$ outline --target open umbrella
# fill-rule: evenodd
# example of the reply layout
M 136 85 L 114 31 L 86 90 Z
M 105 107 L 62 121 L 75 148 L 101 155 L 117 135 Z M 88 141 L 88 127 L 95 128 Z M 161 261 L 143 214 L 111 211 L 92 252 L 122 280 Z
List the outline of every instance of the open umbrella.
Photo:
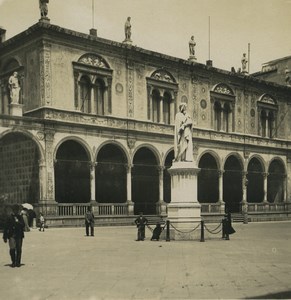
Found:
M 21 207 L 28 209 L 29 210 L 33 210 L 33 208 L 32 204 L 26 203 L 24 203 L 20 205 L 23 206 Z

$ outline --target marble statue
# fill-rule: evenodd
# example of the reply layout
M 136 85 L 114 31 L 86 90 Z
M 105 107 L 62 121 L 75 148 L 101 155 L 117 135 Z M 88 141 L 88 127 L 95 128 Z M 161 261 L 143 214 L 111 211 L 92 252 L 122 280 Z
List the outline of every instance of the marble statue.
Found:
M 19 103 L 19 100 L 20 88 L 21 90 L 18 77 L 18 73 L 17 72 L 13 72 L 13 75 L 10 76 L 8 82 L 10 91 L 10 95 L 11 103 Z
M 246 53 L 243 53 L 243 56 L 241 60 L 242 66 L 242 73 L 246 73 L 247 71 L 247 63 L 248 61 L 246 57 Z
M 179 111 L 176 115 L 175 120 L 175 134 L 174 139 L 175 161 L 178 162 L 182 161 L 187 162 L 193 162 L 193 156 L 192 133 L 192 126 L 193 122 L 190 116 L 187 112 L 187 103 L 183 103 L 179 105 Z
M 46 18 L 48 13 L 48 8 L 47 4 L 49 3 L 49 0 L 39 0 L 39 5 L 41 16 L 42 18 Z
M 190 56 L 195 56 L 195 50 L 196 42 L 194 40 L 194 36 L 191 36 L 191 38 L 189 42 L 189 48 Z
M 128 17 L 125 23 L 125 40 L 131 40 L 131 25 L 130 20 L 131 22 L 131 17 Z

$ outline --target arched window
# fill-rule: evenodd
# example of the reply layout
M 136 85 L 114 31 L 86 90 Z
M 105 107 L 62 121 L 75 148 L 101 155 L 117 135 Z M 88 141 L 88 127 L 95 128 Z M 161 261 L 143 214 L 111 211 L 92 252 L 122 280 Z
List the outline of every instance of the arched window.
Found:
M 154 72 L 151 76 L 147 78 L 148 102 L 148 120 L 155 122 L 166 124 L 173 124 L 174 118 L 176 111 L 176 97 L 178 89 L 178 85 L 175 80 L 173 76 L 168 72 L 162 69 Z
M 80 92 L 80 109 L 82 112 L 89 113 L 91 112 L 91 86 L 89 78 L 85 76 L 82 76 L 79 82 Z
M 169 93 L 165 92 L 164 94 L 163 101 L 163 119 L 165 124 L 170 124 L 171 122 L 171 97 Z
M 100 79 L 98 79 L 95 81 L 94 88 L 95 101 L 94 105 L 95 110 L 98 115 L 104 115 L 105 113 L 105 105 L 104 101 L 105 91 L 105 87 L 104 82 Z
M 234 115 L 233 113 L 235 101 L 235 97 L 233 91 L 227 85 L 223 84 L 217 84 L 210 93 L 210 96 L 213 107 L 212 114 L 212 121 L 214 130 L 221 131 L 230 132 L 234 132 Z
M 278 107 L 275 100 L 269 95 L 265 94 L 260 98 L 260 99 L 257 104 L 258 105 L 259 119 L 259 135 L 263 137 L 270 138 L 274 138 L 276 135 L 276 119 Z
M 158 91 L 156 90 L 154 90 L 152 96 L 152 121 L 155 122 L 159 122 L 160 120 L 160 104 L 159 106 L 160 99 L 160 95 Z
M 75 85 L 75 109 L 87 113 L 102 115 L 106 115 L 111 114 L 112 110 L 111 103 L 111 93 L 112 75 L 112 71 L 109 67 L 108 63 L 101 57 L 95 54 L 85 54 L 77 62 L 73 62 Z

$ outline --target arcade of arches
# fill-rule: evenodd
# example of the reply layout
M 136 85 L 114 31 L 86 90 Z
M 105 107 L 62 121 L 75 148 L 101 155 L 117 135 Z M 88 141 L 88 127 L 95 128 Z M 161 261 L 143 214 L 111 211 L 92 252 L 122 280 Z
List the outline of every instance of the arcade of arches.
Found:
M 93 201 L 100 203 L 133 203 L 135 215 L 141 211 L 147 214 L 156 214 L 158 203 L 169 203 L 171 199 L 171 179 L 167 169 L 171 167 L 174 154 L 171 150 L 165 158 L 164 166 L 160 165 L 158 157 L 154 151 L 148 147 L 141 147 L 135 152 L 131 164 L 124 150 L 117 144 L 109 143 L 100 148 L 96 157 L 96 161 L 92 162 L 88 150 L 80 142 L 73 140 L 67 140 L 62 142 L 56 151 L 54 170 L 55 176 L 55 202 L 60 203 L 89 203 Z M 286 173 L 284 163 L 279 159 L 273 159 L 267 166 L 259 155 L 250 158 L 245 169 L 243 161 L 236 153 L 227 157 L 223 165 L 214 153 L 205 153 L 199 159 L 198 166 L 201 170 L 198 176 L 198 202 L 203 203 L 224 203 L 233 212 L 238 212 L 243 201 L 250 203 L 277 203 L 286 201 Z M 4 135 L 0 140 L 0 196 L 5 195 L 9 202 L 28 203 L 38 203 L 40 199 L 40 154 L 37 143 L 25 134 L 15 132 Z

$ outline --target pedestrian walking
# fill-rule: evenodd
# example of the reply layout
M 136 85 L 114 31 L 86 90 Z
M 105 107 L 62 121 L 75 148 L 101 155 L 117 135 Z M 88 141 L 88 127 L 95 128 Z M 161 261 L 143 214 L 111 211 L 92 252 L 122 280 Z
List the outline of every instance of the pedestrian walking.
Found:
M 229 235 L 234 233 L 236 232 L 232 226 L 231 215 L 232 214 L 228 211 L 227 211 L 224 216 L 223 221 L 222 219 L 222 224 L 223 236 L 221 236 L 227 240 L 229 240 Z
M 143 215 L 142 211 L 139 216 L 135 221 L 135 223 L 138 229 L 137 240 L 138 241 L 144 241 L 145 237 L 145 226 L 147 225 L 148 221 Z
M 25 232 L 29 232 L 30 230 L 28 216 L 28 210 L 25 208 L 24 207 L 21 211 L 21 214 L 24 221 L 25 226 L 24 229 Z
M 160 235 L 163 229 L 160 224 L 159 221 L 156 225 L 156 226 L 153 231 L 153 235 L 152 236 L 151 241 L 156 240 L 154 241 L 159 241 Z
M 45 219 L 42 213 L 40 213 L 39 222 L 39 231 L 43 231 L 44 233 L 45 227 Z
M 11 259 L 12 262 L 11 267 L 21 267 L 22 246 L 24 235 L 24 230 L 25 226 L 23 218 L 20 213 L 19 214 L 20 209 L 19 205 L 16 204 L 12 206 L 12 213 L 7 219 L 4 226 L 3 239 L 5 243 L 9 242 L 9 251 Z
M 89 236 L 89 228 L 90 230 L 90 235 L 93 236 L 94 236 L 94 223 L 95 223 L 94 219 L 94 215 L 92 211 L 92 208 L 89 206 L 87 209 L 86 213 L 85 214 L 85 221 L 86 231 L 86 235 Z

